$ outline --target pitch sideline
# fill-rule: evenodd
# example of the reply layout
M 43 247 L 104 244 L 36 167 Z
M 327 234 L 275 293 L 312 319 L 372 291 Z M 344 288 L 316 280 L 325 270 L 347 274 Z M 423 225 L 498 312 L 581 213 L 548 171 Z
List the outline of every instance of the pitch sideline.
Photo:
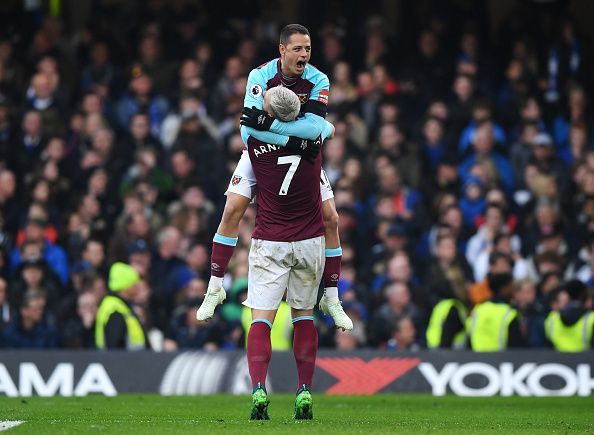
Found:
M 25 422 L 23 421 L 18 420 L 12 421 L 8 420 L 6 421 L 0 421 L 0 432 L 5 431 L 18 426 Z

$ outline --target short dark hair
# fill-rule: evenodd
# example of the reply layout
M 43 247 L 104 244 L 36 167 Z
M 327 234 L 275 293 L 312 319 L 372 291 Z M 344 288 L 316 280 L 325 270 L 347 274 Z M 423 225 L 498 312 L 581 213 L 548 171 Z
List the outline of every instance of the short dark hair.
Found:
M 298 33 L 299 34 L 310 36 L 308 29 L 304 26 L 299 24 L 288 24 L 281 30 L 280 35 L 280 44 L 286 45 L 291 35 Z

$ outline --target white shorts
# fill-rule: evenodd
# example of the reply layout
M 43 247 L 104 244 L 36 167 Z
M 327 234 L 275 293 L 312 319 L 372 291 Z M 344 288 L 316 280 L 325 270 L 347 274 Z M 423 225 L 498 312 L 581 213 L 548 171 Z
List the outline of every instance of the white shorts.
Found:
M 241 195 L 248 198 L 253 199 L 256 195 L 257 182 L 247 150 L 244 150 L 230 181 L 225 195 L 229 192 Z M 320 189 L 322 202 L 323 202 L 334 197 L 333 190 L 324 170 L 322 168 L 320 176 Z
M 294 309 L 305 310 L 313 309 L 316 303 L 318 290 L 322 277 L 325 261 L 325 238 L 321 236 L 315 238 L 293 242 L 281 242 L 253 239 L 249 255 L 248 290 L 248 295 L 243 304 L 251 308 L 265 310 L 277 310 L 287 289 L 287 304 Z

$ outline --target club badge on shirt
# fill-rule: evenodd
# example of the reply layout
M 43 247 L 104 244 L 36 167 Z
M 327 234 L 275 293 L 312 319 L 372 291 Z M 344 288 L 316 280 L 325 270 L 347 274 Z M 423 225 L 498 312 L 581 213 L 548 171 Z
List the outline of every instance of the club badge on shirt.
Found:
M 241 182 L 242 178 L 241 176 L 237 175 L 233 175 L 231 182 L 232 185 L 235 186 L 239 184 Z
M 299 100 L 302 105 L 306 103 L 308 99 L 309 94 L 307 93 L 300 94 L 298 93 L 297 95 L 299 99 Z

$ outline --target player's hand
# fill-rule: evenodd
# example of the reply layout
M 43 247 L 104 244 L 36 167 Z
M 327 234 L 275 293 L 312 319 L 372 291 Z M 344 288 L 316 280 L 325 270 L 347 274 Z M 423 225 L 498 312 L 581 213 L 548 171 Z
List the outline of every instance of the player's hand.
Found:
M 286 149 L 291 152 L 302 156 L 302 159 L 312 164 L 314 163 L 320 151 L 322 143 L 321 137 L 320 137 L 314 141 L 302 139 L 297 137 L 291 136 L 285 148 Z
M 263 110 L 258 109 L 253 105 L 251 109 L 245 107 L 243 108 L 242 115 L 240 119 L 240 124 L 249 127 L 262 131 L 268 131 L 270 128 L 274 120 L 274 118 L 269 115 Z

